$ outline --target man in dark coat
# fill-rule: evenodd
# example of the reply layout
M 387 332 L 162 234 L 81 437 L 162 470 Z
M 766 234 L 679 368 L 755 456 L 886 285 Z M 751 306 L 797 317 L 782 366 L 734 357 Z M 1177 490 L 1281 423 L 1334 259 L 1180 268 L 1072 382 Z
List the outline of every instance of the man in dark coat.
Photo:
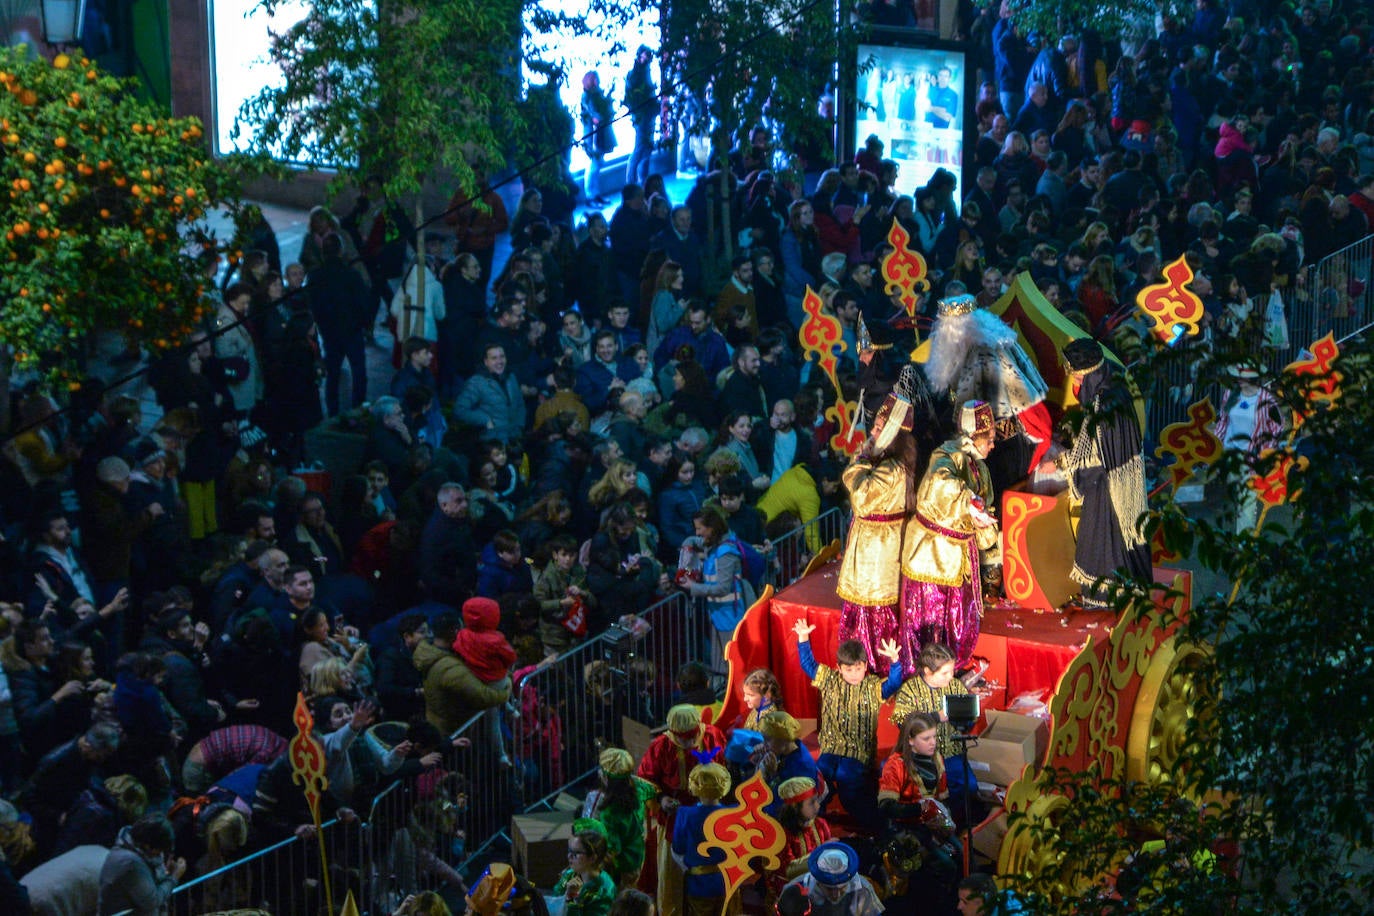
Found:
M 585 321 L 592 327 L 604 321 L 611 297 L 620 295 L 615 276 L 616 264 L 614 255 L 608 243 L 609 227 L 604 215 L 593 211 L 586 218 L 587 237 L 578 245 L 574 255 L 574 265 L 569 277 L 569 298 L 575 300 Z
M 609 233 L 621 298 L 628 303 L 634 303 L 638 301 L 639 274 L 649 250 L 649 222 L 642 185 L 628 182 L 622 190 L 622 203 L 612 217 Z
M 758 420 L 765 416 L 766 410 L 764 391 L 759 373 L 761 362 L 758 348 L 747 344 L 739 347 L 734 354 L 733 369 L 717 398 L 717 406 L 722 417 L 737 412 Z
M 668 258 L 681 266 L 684 284 L 683 291 L 688 296 L 700 295 L 702 276 L 702 254 L 700 241 L 692 231 L 692 212 L 688 206 L 680 204 L 672 209 L 669 227 L 656 235 L 650 241 L 650 251 L 662 250 Z
M 307 274 L 308 302 L 324 345 L 325 383 L 325 403 L 329 416 L 336 416 L 340 410 L 340 378 L 343 361 L 347 358 L 351 379 L 351 406 L 355 409 L 367 400 L 367 377 L 365 353 L 365 330 L 370 318 L 368 307 L 369 291 L 356 271 L 342 259 L 342 240 L 335 234 L 329 234 L 322 243 L 323 263 Z
M 429 595 L 435 600 L 455 608 L 472 595 L 476 576 L 476 551 L 468 517 L 469 500 L 463 487 L 456 483 L 446 483 L 439 489 L 436 508 L 426 524 L 421 536 L 419 548 L 419 569 L 421 580 Z
M 162 657 L 167 666 L 167 676 L 161 688 L 168 701 L 187 724 L 186 740 L 193 745 L 226 719 L 225 711 L 219 702 L 208 697 L 203 672 L 203 639 L 208 636 L 208 629 L 198 633 L 187 611 L 174 606 L 163 611 L 156 619 L 140 645 L 140 650 Z

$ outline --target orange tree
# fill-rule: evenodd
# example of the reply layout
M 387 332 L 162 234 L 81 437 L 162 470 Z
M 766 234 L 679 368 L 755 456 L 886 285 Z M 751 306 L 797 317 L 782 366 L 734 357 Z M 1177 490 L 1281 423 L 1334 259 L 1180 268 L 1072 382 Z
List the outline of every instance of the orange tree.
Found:
M 198 119 L 172 117 L 137 96 L 136 83 L 104 74 L 90 61 L 61 54 L 51 61 L 32 58 L 23 46 L 0 48 L 0 187 L 8 192 L 0 197 L 0 311 L 0 348 L 9 350 L 16 370 L 38 370 L 56 377 L 66 377 L 85 338 L 97 329 L 119 330 L 157 352 L 185 338 L 206 309 L 190 239 L 210 237 L 203 224 L 206 213 L 232 195 L 233 181 L 208 155 Z

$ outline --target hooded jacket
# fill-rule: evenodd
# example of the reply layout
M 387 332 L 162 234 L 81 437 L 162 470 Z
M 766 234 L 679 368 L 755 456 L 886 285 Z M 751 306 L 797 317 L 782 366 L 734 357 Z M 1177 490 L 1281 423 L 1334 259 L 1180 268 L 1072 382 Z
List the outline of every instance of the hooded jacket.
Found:
M 516 653 L 499 629 L 500 607 L 494 599 L 479 596 L 464 603 L 462 613 L 465 627 L 455 636 L 453 651 L 484 684 L 494 683 L 507 676 L 516 658 Z

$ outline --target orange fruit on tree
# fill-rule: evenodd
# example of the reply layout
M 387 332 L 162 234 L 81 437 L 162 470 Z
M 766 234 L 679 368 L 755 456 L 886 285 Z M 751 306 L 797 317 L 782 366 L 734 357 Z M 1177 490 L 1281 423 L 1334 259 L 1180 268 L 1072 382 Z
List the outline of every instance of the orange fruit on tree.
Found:
M 52 64 L 57 69 L 65 69 L 69 67 L 72 59 L 66 53 L 60 53 L 54 57 Z

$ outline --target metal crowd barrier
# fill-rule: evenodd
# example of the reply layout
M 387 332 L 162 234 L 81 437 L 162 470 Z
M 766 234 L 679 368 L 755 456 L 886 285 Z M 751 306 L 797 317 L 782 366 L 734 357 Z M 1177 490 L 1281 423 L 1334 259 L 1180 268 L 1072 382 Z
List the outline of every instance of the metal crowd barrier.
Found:
M 773 540 L 765 582 L 779 589 L 796 581 L 804 571 L 811 557 L 825 546 L 837 540 L 843 543 L 847 534 L 849 522 L 849 514 L 837 508 L 831 508 L 821 513 L 811 520 Z
M 673 593 L 642 611 L 633 627 L 616 626 L 560 655 L 553 663 L 526 676 L 515 686 L 511 703 L 476 714 L 453 733 L 440 770 L 412 781 L 392 780 L 351 823 L 333 819 L 322 826 L 336 910 L 351 888 L 362 914 L 389 914 L 408 894 L 430 889 L 460 898 L 461 875 L 509 841 L 512 815 L 552 808 L 561 794 L 594 779 L 601 749 L 626 744 L 622 720 L 660 723 L 673 701 L 676 674 L 688 661 L 704 661 L 717 692 L 726 682 L 722 663 L 711 655 L 711 628 L 705 608 L 683 593 Z M 324 902 L 317 840 L 292 837 L 176 887 L 170 904 L 171 916 L 233 910 L 291 913 L 319 912 Z M 763 581 L 779 589 L 796 580 L 815 551 L 846 534 L 848 515 L 832 508 L 773 541 Z
M 297 913 L 314 912 L 324 907 L 325 898 L 317 839 L 293 836 L 183 883 L 175 888 L 167 906 L 170 916 L 187 916 L 228 910 L 276 913 Z M 324 823 L 321 829 L 330 866 L 333 898 L 337 909 L 350 887 L 357 894 L 361 888 L 361 822 L 345 823 L 335 818 Z M 134 911 L 128 910 L 117 916 L 133 916 Z

